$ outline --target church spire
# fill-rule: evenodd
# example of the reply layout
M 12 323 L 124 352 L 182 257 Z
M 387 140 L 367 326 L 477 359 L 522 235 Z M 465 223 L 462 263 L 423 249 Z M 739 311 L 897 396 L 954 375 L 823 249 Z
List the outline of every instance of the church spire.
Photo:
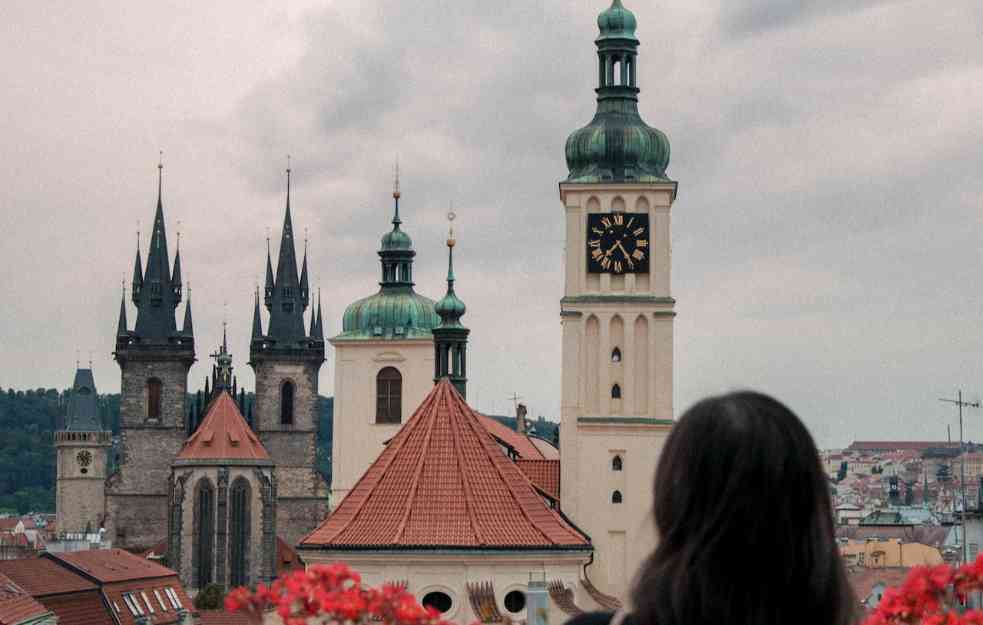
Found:
M 318 293 L 317 308 L 317 315 L 315 329 L 313 336 L 316 340 L 324 341 L 324 336 L 322 314 L 321 294 L 319 289 Z
M 306 261 L 303 281 L 298 275 L 298 266 L 296 258 L 295 239 L 291 211 L 291 170 L 288 159 L 288 166 L 286 170 L 286 204 L 277 265 L 274 273 L 268 249 L 265 303 L 270 313 L 267 330 L 266 339 L 277 346 L 290 347 L 306 341 L 307 337 L 304 321 L 304 312 L 309 304 L 309 279 L 306 269 Z
M 126 306 L 125 287 L 125 281 L 121 288 L 122 295 L 118 321 L 117 336 L 120 337 L 124 337 L 128 335 L 127 324 Z
M 140 234 L 138 229 L 137 234 L 137 246 L 134 264 L 133 275 L 131 285 L 131 296 L 133 299 L 134 304 L 139 304 L 139 296 L 143 283 L 142 262 L 140 250 Z
M 447 377 L 462 396 L 466 398 L 466 348 L 469 331 L 460 321 L 466 310 L 464 303 L 457 296 L 454 289 L 455 278 L 453 268 L 453 249 L 456 244 L 453 229 L 453 221 L 457 215 L 452 211 L 448 212 L 449 232 L 447 241 L 448 255 L 447 291 L 443 298 L 436 303 L 435 310 L 442 322 L 433 329 L 435 352 L 435 382 Z
M 252 340 L 262 339 L 263 334 L 262 329 L 261 315 L 260 308 L 259 289 L 257 285 L 255 292 L 255 302 L 253 315 L 252 332 Z
M 177 334 L 175 310 L 181 299 L 181 289 L 179 284 L 175 285 L 170 269 L 166 231 L 162 200 L 162 176 L 163 164 L 158 163 L 158 197 L 145 270 L 139 280 L 139 248 L 134 275 L 134 286 L 133 299 L 137 306 L 137 316 L 134 332 L 135 338 L 141 341 L 160 342 L 168 341 Z M 180 263 L 176 262 L 174 277 L 180 278 Z
M 191 288 L 189 282 L 188 295 L 186 303 L 182 330 L 182 334 L 191 338 L 194 334 L 193 329 L 192 313 L 191 300 Z
M 393 196 L 394 202 L 394 215 L 392 220 L 393 228 L 382 237 L 379 254 L 382 268 L 382 277 L 380 284 L 384 291 L 404 291 L 413 287 L 412 274 L 412 268 L 414 253 L 412 239 L 400 227 L 402 222 L 399 213 L 399 201 L 401 196 L 398 161 L 394 168 Z
M 307 258 L 308 254 L 308 242 L 305 230 L 304 252 L 300 282 L 300 292 L 301 304 L 305 310 L 309 304 L 309 289 L 308 266 L 308 262 Z

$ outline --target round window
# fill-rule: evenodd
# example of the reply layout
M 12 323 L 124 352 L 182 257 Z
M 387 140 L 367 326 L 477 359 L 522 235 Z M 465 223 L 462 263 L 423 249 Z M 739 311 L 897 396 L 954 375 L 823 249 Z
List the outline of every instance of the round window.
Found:
M 515 614 L 524 610 L 526 606 L 526 596 L 522 591 L 514 590 L 506 594 L 504 600 L 505 608 L 511 613 Z
M 447 594 L 440 591 L 434 591 L 426 594 L 423 598 L 421 602 L 424 607 L 431 607 L 442 613 L 448 612 L 452 606 L 452 598 Z

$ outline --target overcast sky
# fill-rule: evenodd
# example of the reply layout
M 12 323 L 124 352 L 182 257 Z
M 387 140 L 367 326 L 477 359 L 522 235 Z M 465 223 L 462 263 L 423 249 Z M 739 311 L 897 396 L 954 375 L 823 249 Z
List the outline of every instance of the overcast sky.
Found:
M 562 222 L 557 182 L 566 175 L 563 147 L 567 134 L 588 122 L 594 111 L 596 16 L 607 0 L 306 1 L 248 2 L 47 2 L 7 0 L 0 4 L 0 387 L 65 387 L 71 383 L 76 351 L 92 359 L 100 391 L 117 392 L 120 374 L 112 358 L 121 279 L 129 283 L 138 225 L 147 232 L 155 204 L 158 149 L 164 151 L 164 203 L 172 249 L 180 220 L 183 269 L 192 286 L 199 361 L 192 370 L 192 386 L 201 386 L 225 315 L 240 382 L 253 388 L 247 361 L 253 288 L 264 269 L 266 232 L 272 228 L 275 252 L 282 220 L 285 155 L 293 156 L 295 230 L 309 230 L 313 282 L 323 290 L 325 332 L 336 334 L 346 305 L 378 288 L 378 238 L 389 228 L 391 169 L 397 153 L 401 162 L 405 228 L 415 241 L 417 289 L 434 298 L 443 294 L 445 214 L 451 201 L 459 217 L 456 274 L 472 332 L 469 398 L 480 410 L 505 413 L 516 391 L 534 414 L 558 419 Z M 983 397 L 983 6 L 978 0 L 750 0 L 663 2 L 628 0 L 639 20 L 641 112 L 648 123 L 667 132 L 673 146 L 669 173 L 681 186 L 673 212 L 676 413 L 706 394 L 747 386 L 777 395 L 805 419 L 820 445 L 835 446 L 857 438 L 942 438 L 957 412 L 937 399 L 963 388 L 971 400 Z M 983 410 L 968 411 L 968 438 L 983 439 Z M 320 373 L 322 393 L 333 392 L 333 352 Z

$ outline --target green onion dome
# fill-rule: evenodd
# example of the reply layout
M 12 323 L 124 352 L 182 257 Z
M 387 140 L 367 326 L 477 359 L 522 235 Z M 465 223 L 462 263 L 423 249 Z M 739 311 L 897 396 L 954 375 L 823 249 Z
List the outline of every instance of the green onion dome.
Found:
M 466 306 L 452 291 L 438 301 L 435 306 L 435 312 L 443 321 L 443 325 L 460 325 L 460 318 L 466 313 Z
M 612 5 L 598 16 L 599 36 L 595 42 L 598 49 L 598 65 L 597 109 L 594 117 L 588 125 L 573 132 L 567 139 L 565 153 L 569 173 L 567 182 L 581 183 L 622 182 L 669 182 L 666 172 L 670 158 L 670 144 L 666 135 L 658 129 L 648 126 L 639 115 L 638 106 L 637 66 L 638 62 L 635 16 L 623 6 L 621 0 L 613 0 Z
M 635 33 L 637 22 L 634 14 L 623 6 L 621 0 L 614 0 L 612 5 L 606 10 L 599 15 L 597 21 L 600 32 L 599 39 L 617 38 L 626 39 L 635 39 Z
M 412 249 L 412 241 L 409 235 L 400 229 L 397 223 L 393 230 L 386 233 L 381 240 L 381 250 L 386 251 L 400 251 Z

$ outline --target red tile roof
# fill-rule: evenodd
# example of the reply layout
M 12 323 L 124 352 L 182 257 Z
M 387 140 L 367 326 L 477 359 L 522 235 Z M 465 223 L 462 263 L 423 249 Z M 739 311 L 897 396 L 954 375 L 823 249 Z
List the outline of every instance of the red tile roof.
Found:
M 910 568 L 902 567 L 884 567 L 882 568 L 853 568 L 849 570 L 847 575 L 856 597 L 859 601 L 864 602 L 870 597 L 875 586 L 879 583 L 884 583 L 887 587 L 898 586 L 902 584 Z
M 520 457 L 524 458 L 539 459 L 545 458 L 542 453 L 532 441 L 528 437 L 517 432 L 493 418 L 479 413 L 475 413 L 478 417 L 479 421 L 492 436 L 502 444 L 512 447 Z
M 64 563 L 73 570 L 102 584 L 118 582 L 176 576 L 175 571 L 121 549 L 110 549 L 106 550 L 94 550 L 60 553 L 47 553 L 46 556 Z
M 50 611 L 35 600 L 23 589 L 6 576 L 0 573 L 0 625 L 12 625 L 33 617 L 40 617 Z
M 533 484 L 550 495 L 554 500 L 559 500 L 560 490 L 560 460 L 547 460 L 519 459 L 515 461 L 517 465 L 527 476 Z
M 538 450 L 546 460 L 559 460 L 560 456 L 559 449 L 550 442 L 537 436 L 529 436 L 528 438 Z
M 115 625 L 115 622 L 98 590 L 87 591 L 53 595 L 48 595 L 38 598 L 39 602 L 54 613 L 58 618 L 58 625 Z
M 98 586 L 93 582 L 48 558 L 25 558 L 27 559 L 0 560 L 0 574 L 6 575 L 23 588 L 34 597 L 39 597 L 50 594 L 69 593 L 93 590 L 97 590 Z
M 463 548 L 468 549 L 590 549 L 588 539 L 545 502 L 516 464 L 502 454 L 479 417 L 446 379 L 440 381 L 330 516 L 301 542 L 300 548 L 349 549 Z
M 305 568 L 304 562 L 293 548 L 279 537 L 276 538 L 277 557 L 277 562 L 276 567 L 278 576 L 293 570 L 301 570 Z
M 270 457 L 258 438 L 253 432 L 239 411 L 237 404 L 227 392 L 223 391 L 210 403 L 203 421 L 195 432 L 187 439 L 176 460 L 227 459 L 269 461 Z
M 18 523 L 19 523 L 20 519 L 16 517 L 5 517 L 0 519 L 0 531 L 5 531 L 9 532 L 13 530 Z

